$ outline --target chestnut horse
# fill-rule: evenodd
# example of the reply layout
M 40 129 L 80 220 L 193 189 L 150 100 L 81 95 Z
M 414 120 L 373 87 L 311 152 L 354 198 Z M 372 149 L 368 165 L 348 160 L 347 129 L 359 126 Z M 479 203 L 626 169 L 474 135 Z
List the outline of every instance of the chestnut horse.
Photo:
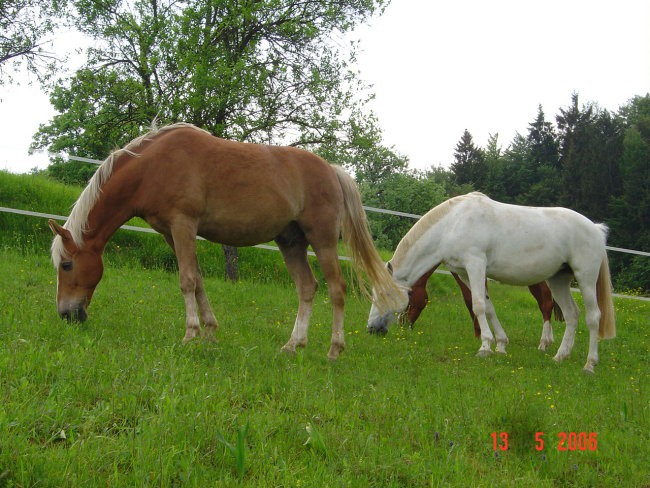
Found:
M 197 234 L 211 241 L 233 246 L 248 246 L 276 240 L 289 271 L 296 284 L 299 302 L 294 328 L 283 350 L 289 352 L 306 345 L 308 326 L 317 284 L 307 260 L 307 246 L 312 245 L 326 280 L 333 309 L 332 339 L 328 357 L 335 360 L 345 346 L 343 326 L 345 285 L 338 260 L 337 246 L 340 232 L 350 248 L 355 265 L 366 273 L 375 288 L 376 305 L 381 309 L 407 305 L 396 301 L 401 295 L 374 248 L 358 191 L 351 177 L 340 168 L 305 150 L 234 142 L 217 138 L 191 124 L 176 124 L 151 131 L 111 154 L 97 170 L 75 204 L 65 226 L 49 221 L 55 236 L 52 245 L 52 258 L 57 271 L 57 313 L 69 320 L 85 320 L 89 303 L 103 272 L 102 255 L 107 241 L 122 224 L 134 216 L 141 217 L 163 235 L 176 254 L 181 288 L 186 307 L 186 342 L 200 335 L 200 322 L 204 324 L 203 336 L 212 341 L 218 324 L 207 298 L 195 251 Z
M 528 286 L 530 292 L 535 299 L 542 314 L 543 320 L 542 334 L 538 348 L 540 350 L 545 351 L 547 346 L 554 342 L 551 320 L 553 313 L 555 314 L 555 319 L 559 321 L 564 321 L 561 310 L 557 304 L 553 299 L 551 291 L 546 282 L 542 282 Z M 428 302 L 428 294 L 426 288 L 427 281 L 436 269 L 437 266 L 427 272 L 415 282 L 409 293 L 409 303 L 406 310 L 406 318 L 412 327 Z M 474 331 L 475 337 L 480 337 L 480 327 L 477 318 L 472 309 L 472 300 L 471 291 L 460 278 L 457 273 L 451 273 L 460 288 L 464 302 L 473 320 Z M 498 320 L 495 314 L 490 320 Z
M 605 247 L 607 228 L 604 224 L 595 224 L 581 214 L 565 208 L 527 207 L 496 202 L 481 193 L 475 192 L 447 200 L 431 210 L 414 225 L 399 243 L 392 259 L 386 265 L 397 285 L 408 289 L 431 268 L 443 262 L 470 287 L 472 298 L 472 309 L 479 322 L 482 344 L 477 354 L 483 356 L 490 353 L 496 335 L 497 351 L 504 353 L 508 339 L 498 320 L 493 322 L 494 336 L 488 323 L 487 315 L 494 316 L 494 308 L 486 293 L 486 277 L 512 285 L 530 285 L 546 280 L 567 321 L 562 342 L 553 360 L 559 361 L 569 356 L 574 344 L 576 329 L 580 312 L 570 292 L 571 281 L 575 277 L 581 290 L 586 312 L 586 320 L 589 331 L 589 350 L 584 370 L 593 373 L 598 360 L 598 339 L 615 337 L 616 331 L 609 267 Z M 397 314 L 407 307 L 381 311 L 373 304 L 368 319 L 368 330 L 372 332 L 384 332 Z

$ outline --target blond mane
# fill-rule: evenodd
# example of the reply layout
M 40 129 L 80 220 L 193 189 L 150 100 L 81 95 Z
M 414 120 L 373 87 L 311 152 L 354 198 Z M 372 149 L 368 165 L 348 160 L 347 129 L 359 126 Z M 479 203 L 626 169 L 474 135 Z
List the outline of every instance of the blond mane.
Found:
M 189 123 L 178 123 L 158 128 L 154 122 L 150 131 L 145 134 L 134 139 L 124 147 L 114 151 L 102 162 L 73 206 L 70 214 L 63 227 L 69 231 L 75 244 L 80 248 L 84 244 L 83 235 L 88 229 L 88 219 L 90 212 L 99 198 L 103 186 L 109 179 L 112 173 L 115 160 L 126 154 L 136 157 L 140 156 L 134 150 L 144 143 L 153 139 L 162 133 L 179 128 L 190 128 L 209 133 Z M 53 240 L 51 248 L 51 256 L 54 264 L 57 268 L 63 256 L 67 256 L 61 237 L 57 235 Z
M 391 260 L 392 266 L 398 267 L 409 251 L 412 247 L 432 226 L 438 222 L 450 212 L 454 206 L 468 198 L 480 196 L 485 197 L 481 192 L 473 192 L 468 194 L 454 197 L 445 201 L 432 209 L 416 222 L 399 243 Z

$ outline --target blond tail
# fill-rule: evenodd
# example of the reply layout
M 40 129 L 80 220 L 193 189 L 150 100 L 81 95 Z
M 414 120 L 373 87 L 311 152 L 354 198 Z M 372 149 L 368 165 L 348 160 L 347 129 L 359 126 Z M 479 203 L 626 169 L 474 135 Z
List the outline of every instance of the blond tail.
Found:
M 599 326 L 599 337 L 605 339 L 610 339 L 616 337 L 616 328 L 614 306 L 612 296 L 612 289 L 610 273 L 607 256 L 605 255 L 601 264 L 600 270 L 597 282 L 597 300 L 601 315 Z
M 355 182 L 340 166 L 332 165 L 339 180 L 343 192 L 345 212 L 342 221 L 342 233 L 344 242 L 349 246 L 352 259 L 360 281 L 360 285 L 364 288 L 365 282 L 360 271 L 365 272 L 375 290 L 374 303 L 381 311 L 393 311 L 403 309 L 406 305 L 407 295 L 393 280 L 376 250 L 371 236 L 365 212 L 362 206 L 361 198 Z

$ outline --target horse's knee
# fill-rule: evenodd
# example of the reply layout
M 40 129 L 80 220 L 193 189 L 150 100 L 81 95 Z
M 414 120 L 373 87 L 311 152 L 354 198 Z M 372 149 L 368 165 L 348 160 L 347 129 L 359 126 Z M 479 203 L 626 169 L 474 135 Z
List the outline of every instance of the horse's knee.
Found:
M 481 316 L 485 316 L 486 312 L 486 303 L 484 299 L 480 298 L 474 298 L 473 296 L 472 303 L 472 310 L 475 316 L 477 317 Z
M 300 300 L 306 302 L 311 302 L 315 295 L 318 288 L 318 283 L 314 278 L 311 282 L 301 285 L 298 290 Z
M 346 283 L 342 280 L 338 280 L 340 281 L 328 284 L 328 289 L 330 300 L 333 305 L 338 305 L 343 306 L 345 298 L 346 290 Z

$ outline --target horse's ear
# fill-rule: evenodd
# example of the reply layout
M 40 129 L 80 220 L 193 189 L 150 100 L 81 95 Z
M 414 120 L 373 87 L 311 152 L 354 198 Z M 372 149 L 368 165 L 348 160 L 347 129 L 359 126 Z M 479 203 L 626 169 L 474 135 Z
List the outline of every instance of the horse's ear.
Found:
M 71 242 L 72 238 L 71 234 L 68 230 L 64 228 L 55 221 L 51 219 L 48 220 L 48 225 L 55 235 L 61 236 L 64 242 Z

